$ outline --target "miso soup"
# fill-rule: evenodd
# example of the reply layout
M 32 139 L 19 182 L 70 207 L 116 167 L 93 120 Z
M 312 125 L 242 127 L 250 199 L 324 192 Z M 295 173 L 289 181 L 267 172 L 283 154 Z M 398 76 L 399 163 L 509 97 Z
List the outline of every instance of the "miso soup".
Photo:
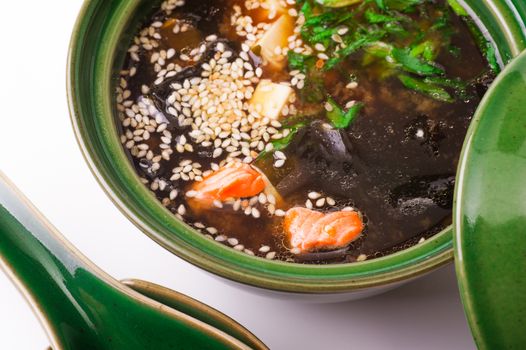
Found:
M 207 237 L 245 253 L 263 258 L 306 263 L 343 263 L 375 258 L 418 244 L 451 224 L 453 191 L 459 154 L 470 120 L 499 67 L 493 49 L 472 21 L 455 1 L 421 0 L 365 0 L 341 7 L 330 7 L 344 1 L 284 0 L 166 0 L 147 18 L 130 44 L 117 84 L 115 101 L 121 140 L 141 180 L 170 212 Z

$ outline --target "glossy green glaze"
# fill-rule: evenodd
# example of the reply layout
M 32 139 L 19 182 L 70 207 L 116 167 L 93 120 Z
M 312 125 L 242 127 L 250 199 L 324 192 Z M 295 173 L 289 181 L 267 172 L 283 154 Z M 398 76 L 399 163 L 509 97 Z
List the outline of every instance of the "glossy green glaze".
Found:
M 130 38 L 141 19 L 145 18 L 158 1 L 138 0 L 90 0 L 85 3 L 72 38 L 69 61 L 68 93 L 73 126 L 81 148 L 90 167 L 102 187 L 123 213 L 145 233 L 164 247 L 184 259 L 204 269 L 232 280 L 272 290 L 317 294 L 362 292 L 371 288 L 390 286 L 425 273 L 451 261 L 453 256 L 451 227 L 421 244 L 398 253 L 374 260 L 351 264 L 338 264 L 321 266 L 294 264 L 267 260 L 246 255 L 206 238 L 175 218 L 140 182 L 120 144 L 114 120 L 113 87 L 116 79 L 115 68 L 120 67 Z M 489 29 L 489 33 L 494 36 L 500 56 L 506 62 L 526 46 L 526 33 L 521 16 L 526 16 L 526 9 L 520 0 L 513 1 L 507 0 L 471 0 L 466 2 L 481 19 L 481 27 Z
M 476 342 L 480 349 L 525 349 L 526 342 L 526 181 L 526 51 L 503 71 L 483 100 L 468 134 L 459 171 L 456 199 L 455 232 L 456 269 L 465 310 Z
M 150 291 L 151 295 L 163 295 L 156 301 L 136 292 L 106 275 L 74 249 L 14 188 L 0 173 L 0 261 L 1 265 L 27 298 L 47 331 L 54 349 L 229 349 L 267 349 L 264 345 L 245 329 L 227 317 L 201 303 L 161 287 L 143 282 L 142 286 Z
M 163 304 L 216 328 L 232 336 L 255 349 L 264 349 L 265 347 L 260 340 L 246 329 L 240 326 L 237 322 L 218 311 L 198 301 L 183 294 L 176 292 L 165 287 L 141 280 L 130 279 L 122 281 L 122 283 L 140 293 Z

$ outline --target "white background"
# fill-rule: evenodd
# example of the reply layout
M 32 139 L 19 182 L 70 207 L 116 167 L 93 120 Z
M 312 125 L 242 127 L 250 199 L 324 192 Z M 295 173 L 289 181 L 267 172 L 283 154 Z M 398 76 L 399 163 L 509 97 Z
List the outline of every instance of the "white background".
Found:
M 70 34 L 81 0 L 53 1 L 29 0 L 24 2 L 6 1 L 0 10 L 0 30 L 2 36 L 0 62 L 0 167 L 67 238 L 97 264 L 116 278 L 136 277 L 162 284 L 198 299 L 230 315 L 256 334 L 272 349 L 444 349 L 473 349 L 474 345 L 463 315 L 452 265 L 415 282 L 383 295 L 361 301 L 324 305 L 308 305 L 256 296 L 228 285 L 172 255 L 150 240 L 123 217 L 104 194 L 90 173 L 75 142 L 68 116 L 65 87 L 66 56 Z M 27 305 L 7 278 L 0 271 L 0 349 L 44 349 L 48 344 L 46 336 Z

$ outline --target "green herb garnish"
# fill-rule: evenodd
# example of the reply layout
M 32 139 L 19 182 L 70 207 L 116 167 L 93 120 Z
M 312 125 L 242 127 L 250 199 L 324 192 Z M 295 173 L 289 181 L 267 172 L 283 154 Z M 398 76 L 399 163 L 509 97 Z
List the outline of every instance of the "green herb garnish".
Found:
M 456 100 L 443 88 L 435 84 L 416 79 L 406 75 L 400 75 L 398 77 L 404 86 L 408 88 L 427 95 L 437 100 L 450 103 Z
M 396 62 L 400 64 L 402 69 L 409 72 L 424 76 L 435 75 L 440 75 L 444 73 L 443 69 L 436 66 L 436 64 L 425 62 L 416 56 L 412 54 L 410 50 L 406 49 L 393 48 L 391 52 L 392 57 Z
M 363 103 L 356 103 L 352 106 L 345 112 L 343 110 L 333 99 L 329 97 L 327 102 L 331 107 L 332 109 L 326 113 L 327 118 L 328 118 L 333 126 L 337 129 L 342 129 L 346 128 L 355 120 L 363 106 Z
M 300 31 L 303 41 L 312 47 L 322 44 L 329 59 L 321 63 L 316 55 L 303 55 L 289 51 L 289 69 L 299 70 L 306 75 L 305 87 L 299 91 L 299 98 L 312 104 L 322 102 L 328 94 L 324 84 L 324 72 L 332 70 L 346 72 L 349 68 L 345 63 L 362 54 L 361 60 L 362 66 L 371 65 L 379 80 L 392 76 L 399 77 L 405 87 L 422 93 L 437 100 L 450 102 L 458 98 L 465 98 L 467 85 L 458 79 L 447 77 L 445 70 L 436 60 L 442 52 L 448 52 L 454 56 L 460 54 L 458 49 L 451 44 L 455 30 L 451 20 L 455 13 L 460 16 L 466 17 L 468 12 L 455 0 L 447 0 L 447 4 L 439 5 L 429 0 L 296 0 L 301 7 L 301 12 L 306 19 Z M 498 71 L 498 64 L 494 48 L 480 33 L 472 21 L 465 19 L 493 70 Z M 416 12 L 422 20 L 415 21 L 408 14 Z

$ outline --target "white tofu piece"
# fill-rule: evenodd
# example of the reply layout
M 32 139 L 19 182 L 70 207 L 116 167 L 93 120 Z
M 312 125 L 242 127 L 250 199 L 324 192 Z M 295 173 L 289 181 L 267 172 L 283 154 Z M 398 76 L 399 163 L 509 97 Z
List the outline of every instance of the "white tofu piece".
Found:
M 272 68 L 277 70 L 282 69 L 287 65 L 287 58 L 280 52 L 276 53 L 276 49 L 278 48 L 282 49 L 288 47 L 288 38 L 294 34 L 295 20 L 287 14 L 284 14 L 275 22 L 271 26 L 263 36 L 257 43 L 261 49 L 261 55 L 267 64 Z
M 288 102 L 290 97 L 294 92 L 290 86 L 284 84 L 274 83 L 269 80 L 261 80 L 255 90 L 252 97 L 248 103 L 260 114 L 271 119 L 278 119 L 281 115 L 281 111 Z

